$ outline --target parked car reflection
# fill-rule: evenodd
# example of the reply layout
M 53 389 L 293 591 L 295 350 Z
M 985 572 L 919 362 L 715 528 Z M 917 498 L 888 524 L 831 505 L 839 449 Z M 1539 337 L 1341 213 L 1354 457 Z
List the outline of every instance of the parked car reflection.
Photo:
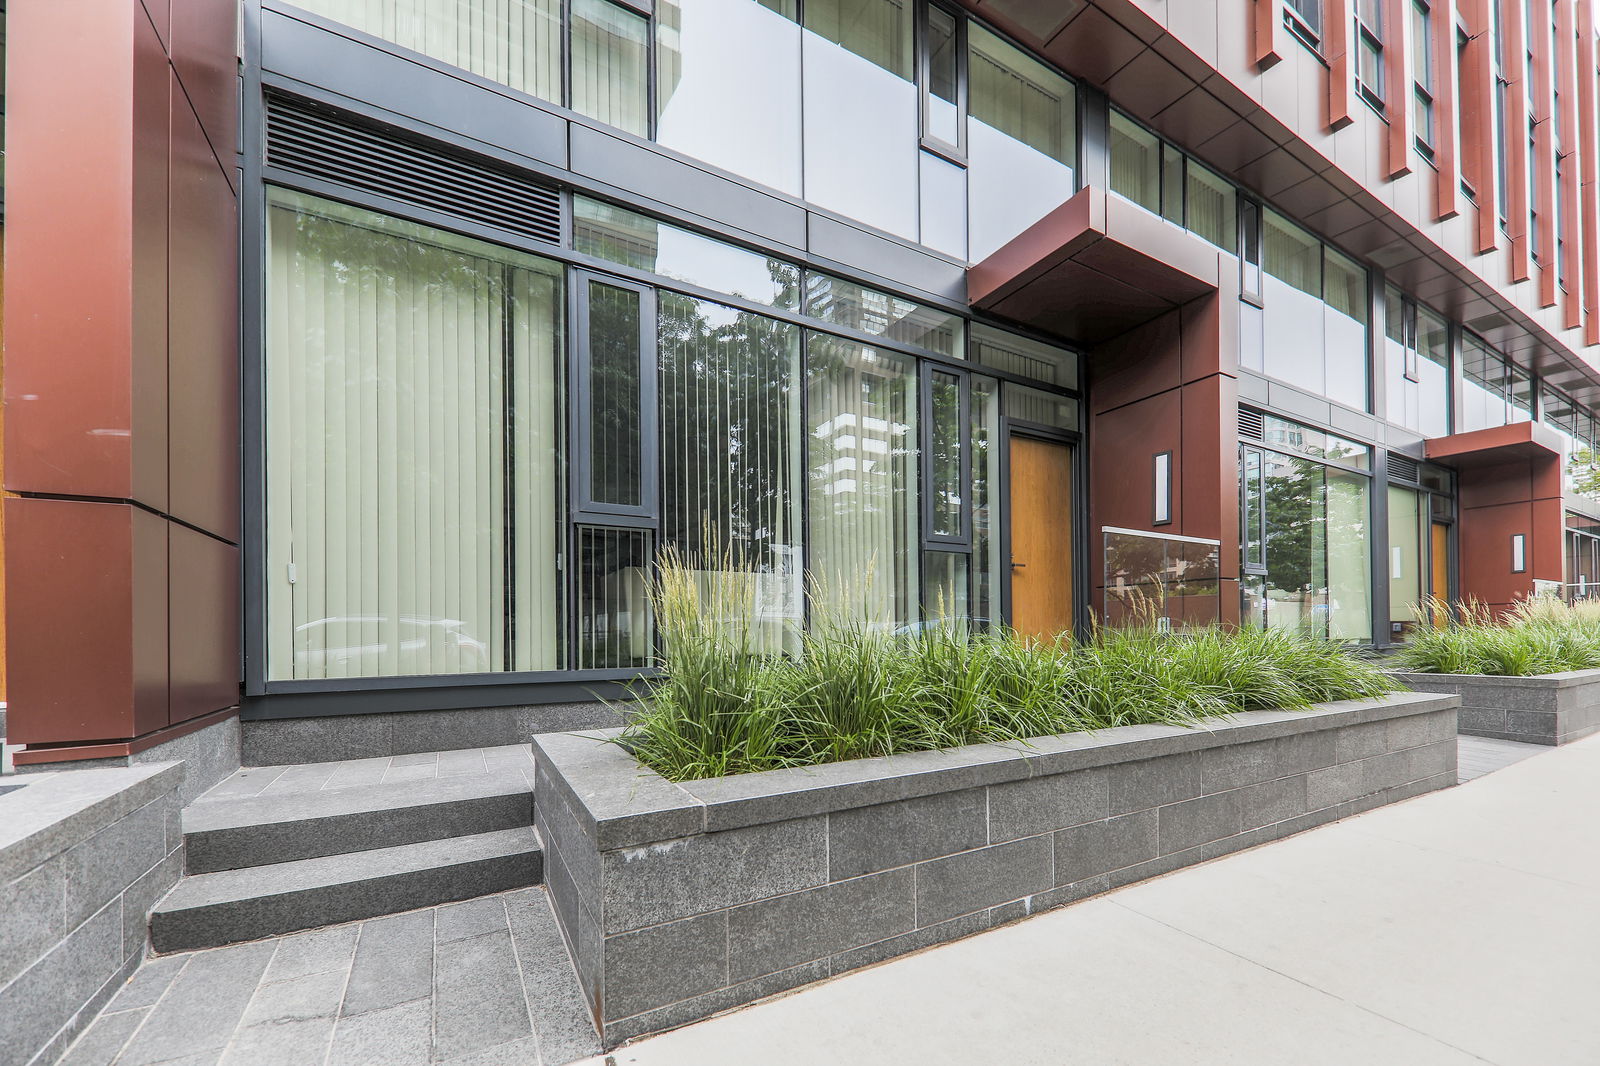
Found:
M 492 669 L 488 643 L 472 635 L 465 620 L 411 616 L 360 615 L 321 618 L 298 626 L 295 631 L 295 677 L 373 676 L 377 675 L 486 672 Z

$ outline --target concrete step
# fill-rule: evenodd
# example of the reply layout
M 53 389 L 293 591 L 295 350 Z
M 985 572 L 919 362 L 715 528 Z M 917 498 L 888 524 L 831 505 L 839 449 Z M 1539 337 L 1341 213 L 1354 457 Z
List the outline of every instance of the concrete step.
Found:
M 213 947 L 445 903 L 543 882 L 543 855 L 537 835 L 530 826 L 450 838 L 187 876 L 157 905 L 150 917 L 151 944 L 157 953 Z
M 532 787 L 521 773 L 479 774 L 256 795 L 214 795 L 188 806 L 183 813 L 187 872 L 194 874 L 240 869 L 530 826 L 532 822 Z

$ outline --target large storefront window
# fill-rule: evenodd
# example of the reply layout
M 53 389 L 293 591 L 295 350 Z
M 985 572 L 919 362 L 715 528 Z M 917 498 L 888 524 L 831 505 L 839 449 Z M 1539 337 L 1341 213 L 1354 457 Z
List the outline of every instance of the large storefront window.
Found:
M 1600 514 L 1600 425 L 1592 411 L 1559 391 L 1548 387 L 1542 389 L 1542 419 L 1563 437 L 1563 489 L 1569 500 L 1569 506 L 1578 506 L 1585 510 Z
M 1566 594 L 1569 601 L 1594 599 L 1600 596 L 1600 520 L 1568 512 L 1566 516 Z
M 1274 418 L 1267 417 L 1266 448 L 1246 445 L 1241 449 L 1241 482 L 1243 618 L 1256 625 L 1304 630 L 1336 639 L 1365 641 L 1371 638 L 1371 570 L 1368 533 L 1370 520 L 1370 448 Z
M 562 271 L 557 263 L 291 192 L 273 191 L 269 202 L 267 355 L 268 675 L 272 680 L 554 669 L 562 666 L 559 523 L 563 495 L 557 417 L 562 343 Z

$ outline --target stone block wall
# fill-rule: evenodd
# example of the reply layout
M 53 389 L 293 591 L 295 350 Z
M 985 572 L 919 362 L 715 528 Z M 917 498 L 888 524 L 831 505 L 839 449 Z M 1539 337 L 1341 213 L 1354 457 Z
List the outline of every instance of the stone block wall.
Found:
M 1408 687 L 1420 692 L 1458 695 L 1461 699 L 1459 730 L 1462 734 L 1544 745 L 1563 745 L 1600 731 L 1600 669 L 1527 677 L 1509 677 L 1451 674 L 1397 674 Z
M 623 748 L 599 742 L 616 731 L 536 737 L 536 823 L 545 844 L 547 884 L 605 1045 L 680 1025 L 731 1007 L 1456 782 L 1455 699 L 1406 693 L 1378 703 L 1324 705 L 1309 712 L 1250 713 L 1203 730 L 1143 726 L 1040 739 L 1025 745 L 987 745 L 675 785 L 638 767 Z
M 135 969 L 145 954 L 149 911 L 181 876 L 183 849 L 180 791 L 184 767 L 172 763 L 117 769 L 90 769 L 7 778 L 7 784 L 21 787 L 0 795 L 0 1066 L 32 1066 L 53 1063 Z

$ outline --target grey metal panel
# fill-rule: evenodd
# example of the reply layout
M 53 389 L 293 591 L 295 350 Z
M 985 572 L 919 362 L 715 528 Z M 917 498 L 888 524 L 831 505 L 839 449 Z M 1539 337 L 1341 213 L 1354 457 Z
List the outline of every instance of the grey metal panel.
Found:
M 1381 426 L 1378 420 L 1371 416 L 1349 410 L 1338 405 L 1330 405 L 1330 427 L 1340 432 L 1352 435 L 1364 441 L 1381 439 Z
M 967 298 L 965 267 L 816 213 L 810 213 L 810 251 L 813 255 L 876 274 L 950 300 L 965 303 Z
M 262 11 L 262 71 L 287 77 L 401 114 L 515 154 L 564 167 L 566 163 L 566 120 L 468 75 L 459 76 L 279 12 Z
M 1328 401 L 1311 396 L 1297 389 L 1274 381 L 1268 384 L 1268 404 L 1272 409 L 1303 419 L 1307 419 L 1320 426 L 1328 425 L 1331 418 L 1331 405 Z
M 637 194 L 647 194 L 654 199 L 740 228 L 750 233 L 797 248 L 805 248 L 805 209 L 784 200 L 654 151 L 642 145 L 573 122 L 571 129 L 571 171 Z
M 1238 389 L 1240 399 L 1254 401 L 1260 404 L 1268 403 L 1269 384 L 1267 380 L 1249 371 L 1241 369 L 1238 373 Z
M 1419 460 L 1424 457 L 1424 437 L 1412 430 L 1392 425 L 1386 425 L 1386 442 L 1390 450 Z

